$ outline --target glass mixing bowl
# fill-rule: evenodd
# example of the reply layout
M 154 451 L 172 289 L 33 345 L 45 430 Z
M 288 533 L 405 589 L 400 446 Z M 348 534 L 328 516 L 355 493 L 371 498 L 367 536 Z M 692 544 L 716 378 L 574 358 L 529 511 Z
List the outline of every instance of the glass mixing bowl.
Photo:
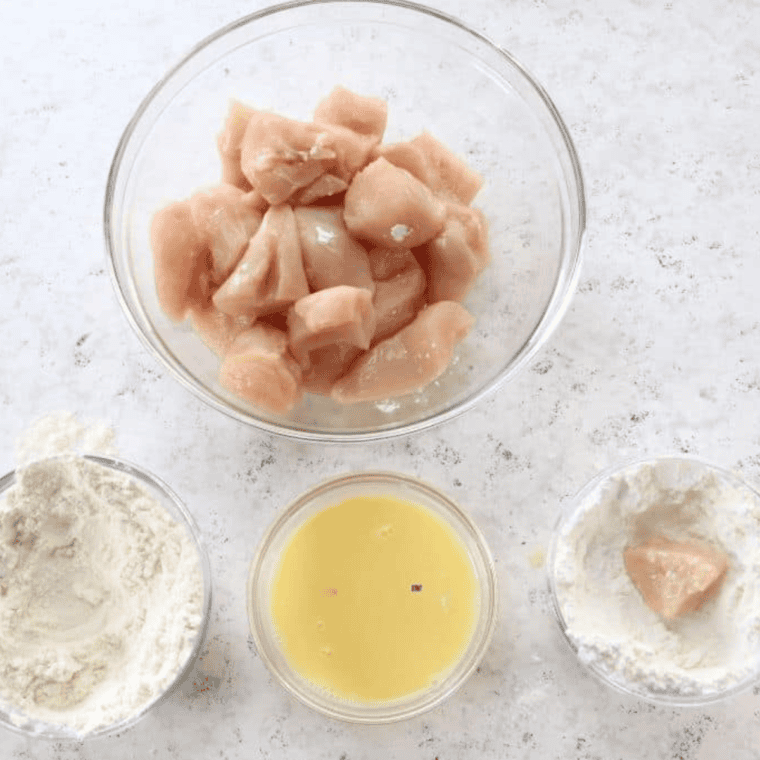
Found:
M 134 725 L 152 709 L 166 699 L 191 669 L 204 639 L 209 617 L 212 590 L 210 565 L 207 553 L 201 540 L 199 530 L 193 518 L 177 495 L 162 481 L 137 466 L 115 458 L 91 455 L 85 455 L 84 459 L 88 462 L 126 475 L 141 489 L 160 504 L 175 521 L 183 526 L 197 552 L 202 575 L 203 593 L 200 624 L 196 630 L 188 634 L 190 643 L 185 660 L 178 664 L 176 672 L 160 693 L 156 693 L 128 716 L 83 734 L 60 723 L 51 723 L 30 717 L 0 698 L 0 725 L 27 736 L 51 740 L 70 740 L 79 742 L 86 739 L 113 735 Z M 0 504 L 4 501 L 7 494 L 16 482 L 16 470 L 0 478 Z
M 320 484 L 299 497 L 269 528 L 251 565 L 247 591 L 249 621 L 258 652 L 264 663 L 287 690 L 306 705 L 331 717 L 358 723 L 387 723 L 412 717 L 430 710 L 452 694 L 476 669 L 490 642 L 497 619 L 497 590 L 494 564 L 482 534 L 469 517 L 440 491 L 412 477 L 386 472 L 365 472 L 345 475 Z M 322 510 L 357 496 L 390 496 L 430 511 L 447 525 L 462 543 L 471 562 L 477 584 L 475 622 L 469 643 L 451 669 L 425 690 L 386 702 L 364 703 L 341 698 L 314 684 L 291 667 L 281 647 L 271 612 L 272 585 L 278 568 L 281 554 L 296 531 L 311 517 Z
M 557 326 L 570 301 L 578 278 L 585 221 L 585 203 L 581 169 L 568 131 L 547 93 L 508 52 L 454 18 L 413 3 L 378 0 L 319 0 L 278 5 L 240 19 L 204 39 L 153 88 L 127 126 L 112 162 L 105 198 L 105 235 L 115 287 L 130 323 L 149 350 L 186 387 L 210 405 L 236 419 L 275 433 L 313 440 L 375 439 L 419 430 L 458 415 L 504 384 L 529 362 Z M 326 397 L 310 394 L 287 415 L 278 416 L 256 408 L 222 388 L 217 379 L 219 358 L 203 345 L 188 323 L 176 325 L 158 307 L 149 239 L 149 222 L 158 208 L 221 180 L 216 141 L 232 98 L 297 119 L 309 120 L 316 104 L 338 83 L 359 93 L 387 99 L 389 115 L 386 143 L 410 138 L 426 129 L 466 160 L 486 181 L 472 204 L 481 208 L 489 221 L 492 262 L 464 303 L 478 320 L 442 376 L 421 391 L 384 402 L 341 405 Z
M 760 678 L 760 638 L 757 634 L 760 607 L 757 603 L 759 578 L 753 569 L 760 494 L 733 473 L 693 457 L 664 455 L 616 466 L 597 474 L 564 508 L 554 530 L 547 568 L 552 606 L 563 637 L 582 665 L 601 682 L 620 692 L 655 704 L 686 707 L 712 704 L 747 689 Z M 729 557 L 729 570 L 718 594 L 699 610 L 669 621 L 650 611 L 625 571 L 622 554 L 625 546 L 638 544 L 647 532 L 661 533 L 676 540 L 702 539 L 722 548 Z

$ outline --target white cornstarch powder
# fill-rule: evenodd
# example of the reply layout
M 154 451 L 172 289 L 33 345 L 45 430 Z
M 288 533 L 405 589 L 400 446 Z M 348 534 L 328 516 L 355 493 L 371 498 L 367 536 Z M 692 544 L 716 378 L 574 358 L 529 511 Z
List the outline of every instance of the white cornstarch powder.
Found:
M 581 660 L 606 674 L 608 678 L 636 693 L 680 697 L 707 696 L 741 684 L 760 671 L 760 498 L 739 480 L 690 459 L 670 459 L 633 465 L 587 493 L 579 510 L 560 527 L 553 566 L 557 602 L 565 621 L 567 637 L 576 645 Z M 638 545 L 654 533 L 675 541 L 693 539 L 706 542 L 729 555 L 730 566 L 718 594 L 698 610 L 668 622 L 648 607 L 626 571 L 622 554 L 627 545 Z
M 41 720 L 85 734 L 133 716 L 155 699 L 176 677 L 188 660 L 202 625 L 204 590 L 201 557 L 187 529 L 139 482 L 128 475 L 77 456 L 71 450 L 76 441 L 91 446 L 96 441 L 109 446 L 112 437 L 104 427 L 83 429 L 71 415 L 59 415 L 40 421 L 17 447 L 23 467 L 16 472 L 16 481 L 0 501 L 0 705 L 17 724 Z M 34 452 L 55 457 L 34 461 Z

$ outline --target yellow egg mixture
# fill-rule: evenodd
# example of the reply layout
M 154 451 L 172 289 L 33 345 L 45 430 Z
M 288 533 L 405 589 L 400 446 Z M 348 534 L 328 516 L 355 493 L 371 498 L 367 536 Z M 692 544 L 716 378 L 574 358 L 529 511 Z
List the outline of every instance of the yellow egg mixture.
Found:
M 427 688 L 457 662 L 471 639 L 476 617 L 478 583 L 465 546 L 448 525 L 428 509 L 392 497 L 360 495 L 316 513 L 296 531 L 283 550 L 272 587 L 271 615 L 289 665 L 304 677 L 339 697 L 364 702 L 390 701 Z

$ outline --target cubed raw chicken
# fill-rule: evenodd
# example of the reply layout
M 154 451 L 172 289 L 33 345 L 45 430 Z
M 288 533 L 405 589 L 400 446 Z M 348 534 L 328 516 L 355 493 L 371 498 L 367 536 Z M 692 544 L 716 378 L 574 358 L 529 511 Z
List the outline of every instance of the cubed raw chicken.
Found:
M 257 232 L 251 239 L 247 249 L 231 274 L 213 296 L 214 305 L 221 311 L 234 316 L 247 316 L 254 317 L 281 309 L 309 293 L 293 209 L 285 203 L 268 209 Z
M 417 261 L 410 249 L 406 248 L 382 248 L 376 247 L 369 250 L 368 254 L 370 263 L 371 274 L 374 280 L 379 281 L 389 279 L 404 270 L 418 265 Z
M 442 143 L 426 131 L 409 141 L 377 146 L 373 151 L 373 157 L 383 157 L 396 166 L 406 170 L 431 189 L 433 193 L 442 198 L 465 205 L 470 203 L 482 186 L 484 180 L 460 158 Z
M 364 136 L 371 137 L 376 144 L 380 142 L 384 133 L 387 122 L 387 103 L 379 98 L 359 95 L 338 84 L 317 106 L 314 113 L 314 122 L 319 123 L 332 124 L 344 127 Z
M 421 250 L 420 257 L 426 271 L 428 282 L 428 302 L 433 303 L 439 301 L 462 301 L 470 291 L 481 271 L 486 267 L 490 260 L 487 237 L 487 223 L 481 210 L 458 204 L 450 203 L 447 207 L 447 216 L 444 229 Z
M 382 157 L 371 163 L 355 176 L 348 189 L 345 198 L 344 221 L 350 232 L 360 238 L 368 239 L 378 246 L 396 248 L 413 248 L 430 240 L 442 229 L 445 217 L 445 205 L 421 182 L 405 170 L 395 166 Z
M 220 312 L 210 300 L 206 306 L 192 306 L 190 310 L 190 318 L 192 326 L 204 344 L 220 357 L 225 355 L 238 335 L 251 328 L 253 321 L 251 317 L 241 316 L 233 316 Z
M 290 410 L 306 391 L 327 395 L 346 403 L 383 399 L 415 391 L 440 375 L 474 320 L 460 303 L 489 259 L 486 222 L 481 212 L 468 207 L 483 180 L 458 156 L 425 131 L 410 141 L 381 145 L 387 122 L 387 103 L 338 86 L 316 106 L 313 123 L 300 122 L 232 101 L 217 143 L 222 165 L 222 185 L 158 211 L 150 226 L 159 303 L 170 318 L 179 321 L 189 315 L 200 338 L 223 359 L 220 380 L 225 389 L 277 414 Z
M 255 110 L 236 100 L 231 100 L 228 113 L 222 132 L 217 136 L 217 144 L 222 164 L 222 181 L 236 186 L 246 191 L 251 190 L 251 185 L 243 173 L 241 167 L 241 144 L 249 121 Z
M 331 395 L 337 401 L 347 403 L 382 400 L 412 392 L 430 383 L 442 374 L 452 359 L 455 346 L 465 337 L 474 323 L 474 318 L 458 302 L 439 302 L 422 310 L 412 322 L 391 337 L 382 341 L 358 358 L 351 366 L 348 372 L 334 384 Z
M 412 321 L 423 305 L 426 286 L 426 278 L 420 266 L 415 261 L 414 265 L 396 274 L 389 279 L 377 282 L 373 303 L 375 310 L 377 323 L 373 340 L 374 344 L 391 335 Z
M 314 113 L 314 122 L 327 130 L 326 144 L 336 152 L 335 173 L 347 182 L 351 181 L 355 173 L 368 164 L 373 150 L 381 142 L 387 123 L 387 104 L 382 99 L 359 95 L 341 86 L 336 86 L 327 97 L 318 104 Z
M 366 249 L 351 237 L 343 221 L 342 207 L 326 207 L 299 207 L 294 210 L 303 254 L 303 264 L 309 286 L 315 291 L 339 285 L 350 285 L 375 291 Z
M 648 606 L 667 620 L 672 620 L 687 613 L 699 610 L 705 602 L 716 594 L 723 582 L 729 566 L 729 556 L 715 547 L 689 541 L 673 541 L 663 536 L 653 535 L 644 544 L 634 547 L 627 547 L 624 551 L 624 563 L 629 576 Z
M 335 158 L 331 164 L 331 171 L 345 181 L 349 183 L 356 173 L 370 162 L 373 150 L 376 146 L 376 141 L 374 137 L 360 134 L 345 127 L 329 124 L 319 124 L 320 128 L 324 130 L 325 135 L 322 139 L 324 146 L 335 152 Z
M 427 284 L 425 274 L 411 250 L 407 249 L 373 248 L 368 252 L 372 274 L 377 283 L 373 301 L 377 317 L 377 325 L 372 343 L 376 343 L 392 334 L 410 322 L 424 304 L 424 296 Z
M 208 284 L 206 275 L 209 264 L 207 254 L 208 250 L 197 233 L 193 222 L 189 203 L 185 201 L 172 203 L 155 214 L 151 223 L 150 236 L 154 259 L 154 272 L 158 301 L 163 311 L 173 320 L 179 322 L 186 318 L 190 306 L 200 300 L 198 291 Z
M 351 344 L 340 342 L 311 351 L 308 356 L 308 368 L 303 373 L 303 385 L 304 391 L 329 396 L 335 381 L 348 371 L 353 361 L 362 354 L 362 350 Z
M 339 342 L 354 345 L 360 349 L 368 349 L 376 328 L 376 319 L 372 292 L 367 289 L 344 285 L 340 285 L 315 292 L 300 299 L 291 306 L 288 315 L 288 336 L 292 353 L 299 362 L 305 365 L 309 352 L 322 347 Z
M 339 177 L 326 172 L 309 185 L 298 191 L 293 195 L 291 200 L 294 205 L 309 205 L 319 200 L 338 195 L 347 189 L 348 183 Z
M 286 413 L 301 400 L 303 395 L 301 368 L 289 352 L 286 334 L 267 325 L 257 323 L 236 337 L 220 366 L 219 381 L 225 389 L 257 406 L 278 414 Z
M 211 251 L 211 279 L 218 284 L 224 281 L 241 258 L 251 238 L 260 226 L 262 218 L 259 201 L 255 190 L 247 193 L 233 185 L 223 184 L 207 191 L 195 193 L 189 200 L 191 214 L 198 236 Z
M 411 140 L 412 145 L 418 147 L 425 158 L 428 169 L 429 186 L 433 192 L 454 201 L 468 206 L 482 186 L 484 179 L 446 146 L 426 131 Z
M 373 160 L 380 157 L 384 158 L 395 166 L 407 171 L 424 184 L 428 185 L 430 180 L 427 162 L 419 147 L 408 140 L 396 143 L 380 144 L 373 149 L 372 156 Z
M 270 204 L 275 205 L 285 202 L 299 189 L 309 185 L 322 175 L 336 158 L 335 151 L 323 145 L 327 132 L 317 125 L 293 120 L 282 116 L 264 112 L 254 112 L 248 123 L 241 146 L 241 166 L 243 173 L 251 184 Z

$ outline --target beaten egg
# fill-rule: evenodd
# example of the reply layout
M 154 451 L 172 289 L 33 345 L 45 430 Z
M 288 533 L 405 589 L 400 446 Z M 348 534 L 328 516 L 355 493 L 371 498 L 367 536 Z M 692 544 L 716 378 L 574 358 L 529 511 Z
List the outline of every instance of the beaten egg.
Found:
M 374 494 L 350 497 L 315 513 L 294 531 L 281 552 L 271 586 L 270 613 L 282 650 L 291 668 L 312 683 L 339 698 L 365 703 L 387 702 L 434 687 L 457 663 L 471 641 L 478 615 L 479 584 L 468 551 L 451 527 L 431 510 L 396 497 Z

